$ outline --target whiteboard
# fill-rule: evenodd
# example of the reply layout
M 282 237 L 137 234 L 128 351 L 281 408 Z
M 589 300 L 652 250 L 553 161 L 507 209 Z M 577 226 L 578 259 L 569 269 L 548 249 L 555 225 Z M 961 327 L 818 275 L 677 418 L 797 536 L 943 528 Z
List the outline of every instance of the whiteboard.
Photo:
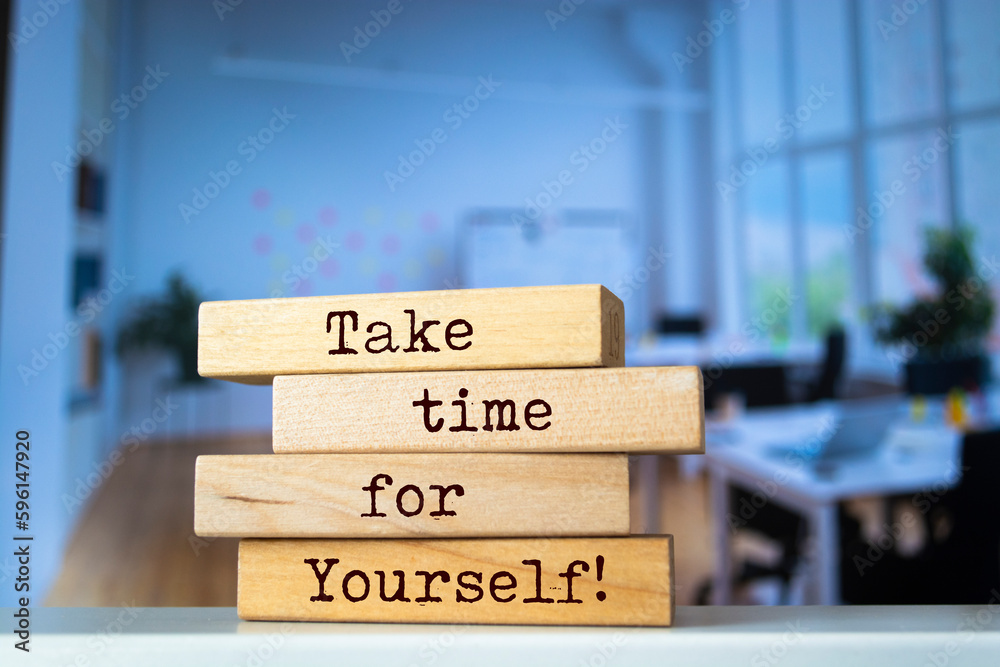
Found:
M 471 214 L 466 223 L 463 274 L 464 284 L 469 287 L 506 287 L 539 285 L 600 283 L 610 287 L 624 278 L 632 262 L 634 247 L 624 214 L 615 211 L 569 212 L 558 218 L 549 218 L 540 223 L 517 224 L 510 219 L 520 211 L 492 209 Z
M 575 284 L 603 284 L 614 291 L 623 284 L 636 266 L 635 234 L 624 212 L 613 210 L 572 210 L 544 218 L 538 224 L 528 220 L 520 209 L 481 209 L 468 214 L 463 225 L 462 286 L 472 288 Z M 638 321 L 638 303 L 626 303 L 626 327 L 634 327 Z

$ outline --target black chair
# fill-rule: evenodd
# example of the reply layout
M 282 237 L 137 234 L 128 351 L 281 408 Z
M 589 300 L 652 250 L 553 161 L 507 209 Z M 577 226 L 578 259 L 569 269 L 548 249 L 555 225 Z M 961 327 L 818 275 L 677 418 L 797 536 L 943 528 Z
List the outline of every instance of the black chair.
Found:
M 843 587 L 842 596 L 846 601 L 857 604 L 986 604 L 1000 587 L 1000 438 L 1000 430 L 966 434 L 962 447 L 961 480 L 953 490 L 938 494 L 929 491 L 911 496 L 912 505 L 906 509 L 922 517 L 927 537 L 922 549 L 911 557 L 901 556 L 894 548 L 871 562 L 871 544 L 859 539 L 845 549 L 841 568 Z M 861 574 L 855 565 L 859 562 L 872 564 Z
M 711 366 L 702 370 L 706 409 L 714 408 L 718 396 L 722 394 L 736 393 L 744 395 L 747 408 L 786 405 L 790 403 L 786 367 L 781 364 L 762 364 L 758 365 L 736 366 L 722 368 Z
M 777 579 L 781 585 L 781 604 L 790 604 L 791 583 L 804 561 L 804 552 L 807 536 L 807 525 L 804 516 L 778 506 L 769 500 L 758 508 L 754 503 L 755 492 L 733 485 L 730 492 L 730 503 L 731 528 L 752 531 L 776 544 L 780 554 L 775 564 L 763 564 L 750 560 L 742 561 L 735 570 L 733 588 L 767 579 Z M 841 535 L 860 535 L 860 523 L 838 506 L 838 522 Z
M 783 602 L 789 602 L 790 584 L 802 558 L 802 546 L 805 538 L 806 524 L 802 517 L 775 504 L 768 498 L 762 506 L 757 492 L 734 485 L 731 489 L 730 515 L 737 521 L 731 528 L 755 532 L 776 543 L 781 551 L 778 562 L 772 565 L 746 560 L 736 568 L 734 583 L 736 587 L 759 580 L 776 578 L 781 582 Z M 713 408 L 719 395 L 734 393 L 743 394 L 747 408 L 778 406 L 790 403 L 786 366 L 779 364 L 755 364 L 728 368 L 710 367 L 703 369 L 706 410 Z
M 836 398 L 838 394 L 839 386 L 843 371 L 846 353 L 846 335 L 842 329 L 836 328 L 828 331 L 825 344 L 825 355 L 821 371 L 816 380 L 808 385 L 806 401 L 811 402 Z
M 699 316 L 682 316 L 662 315 L 657 318 L 655 329 L 657 334 L 662 335 L 701 335 L 705 329 L 703 319 Z
M 941 395 L 947 393 L 956 387 L 966 389 L 983 386 L 989 382 L 991 375 L 991 367 L 989 357 L 983 355 L 943 360 L 924 360 L 912 359 L 904 365 L 904 383 L 906 391 L 909 395 Z
M 948 520 L 952 526 L 940 544 L 930 540 L 926 561 L 932 569 L 937 597 L 945 602 L 973 604 L 986 603 L 994 590 L 1000 590 L 1000 472 L 1000 430 L 966 434 L 963 442 L 961 479 L 954 491 L 942 497 L 940 511 L 948 516 L 934 516 L 938 520 Z M 934 515 L 933 508 L 927 515 Z
M 806 536 L 806 523 L 801 516 L 774 504 L 767 498 L 765 504 L 760 505 L 760 493 L 733 484 L 730 490 L 730 528 L 755 532 L 777 544 L 780 554 L 776 564 L 764 564 L 751 560 L 742 561 L 735 570 L 733 589 L 760 580 L 775 578 L 781 583 L 781 604 L 790 604 L 791 581 L 802 559 L 802 549 Z

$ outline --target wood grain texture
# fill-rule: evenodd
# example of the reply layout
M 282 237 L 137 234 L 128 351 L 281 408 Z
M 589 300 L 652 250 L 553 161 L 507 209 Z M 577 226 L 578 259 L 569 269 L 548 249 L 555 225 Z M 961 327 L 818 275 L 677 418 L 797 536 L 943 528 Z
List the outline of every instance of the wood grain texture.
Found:
M 276 375 L 460 369 L 624 366 L 623 302 L 601 285 L 434 291 L 368 295 L 352 295 L 207 302 L 199 308 L 198 372 L 203 376 L 254 384 L 269 384 Z M 344 335 L 346 346 L 358 353 L 329 353 L 340 348 L 340 322 L 345 322 Z M 448 346 L 447 329 L 454 320 L 465 320 L 473 331 L 465 337 L 466 325 L 456 324 Z M 425 321 L 439 321 L 425 329 L 427 346 L 418 335 Z M 357 311 L 356 331 L 351 315 L 329 316 L 332 312 Z M 391 339 L 368 340 L 385 335 L 391 327 Z
M 611 454 L 569 455 L 500 454 L 347 454 L 325 455 L 202 456 L 197 461 L 195 493 L 195 532 L 202 537 L 462 537 L 625 535 L 629 534 L 629 485 L 627 456 Z M 362 516 L 372 513 L 372 480 L 378 474 L 391 478 L 379 477 L 374 491 L 375 512 L 385 516 Z
M 127 445 L 121 450 L 125 459 L 81 507 L 73 534 L 68 542 L 59 574 L 43 603 L 50 607 L 88 607 L 134 605 L 141 607 L 236 606 L 237 588 L 238 538 L 198 538 L 193 531 L 196 456 L 210 454 L 264 454 L 271 451 L 271 437 L 270 433 L 219 435 L 199 439 L 169 438 L 130 451 Z M 634 483 L 631 490 L 632 532 L 670 533 L 675 536 L 675 574 L 679 581 L 690 585 L 675 588 L 677 605 L 696 604 L 697 584 L 712 575 L 712 516 L 707 505 L 708 490 L 704 476 L 689 478 L 678 468 L 679 457 L 664 457 L 660 463 L 661 524 L 650 524 L 643 516 L 646 508 Z
M 674 618 L 672 536 L 613 538 L 491 539 L 467 540 L 242 540 L 239 553 L 238 614 L 244 620 L 271 620 L 568 625 L 670 626 Z M 322 593 L 318 580 L 325 575 Z
M 704 453 L 704 409 L 701 371 L 696 367 L 638 367 L 634 368 L 423 372 L 355 375 L 343 374 L 275 377 L 273 391 L 273 445 L 276 453 L 365 452 L 434 452 L 479 451 L 687 453 Z M 488 431 L 484 401 L 511 400 L 518 430 L 501 430 L 501 407 L 490 405 Z M 461 411 L 455 400 L 466 404 L 466 426 L 477 430 L 451 431 L 460 425 Z M 526 419 L 527 412 L 544 415 L 545 407 L 538 402 L 529 408 L 530 401 L 543 399 L 552 415 Z M 430 399 L 443 402 L 440 406 L 413 405 L 425 401 L 424 389 Z M 511 427 L 511 410 L 505 408 L 506 426 Z M 427 430 L 439 420 L 443 420 L 437 432 Z M 465 399 L 459 399 L 461 388 L 469 391 Z
M 196 456 L 203 454 L 266 454 L 272 448 L 269 434 L 214 434 L 210 437 L 187 439 L 163 439 L 133 447 L 125 445 L 114 451 L 121 455 L 109 476 L 93 491 L 77 515 L 76 526 L 62 558 L 62 569 L 47 597 L 45 605 L 72 607 L 160 606 L 179 607 L 234 606 L 236 601 L 238 539 L 198 538 L 193 531 Z

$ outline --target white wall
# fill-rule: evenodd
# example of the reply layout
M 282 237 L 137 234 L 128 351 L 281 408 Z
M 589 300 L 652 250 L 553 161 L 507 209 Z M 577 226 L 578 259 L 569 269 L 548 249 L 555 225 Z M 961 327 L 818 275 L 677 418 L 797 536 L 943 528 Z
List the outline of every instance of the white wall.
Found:
M 627 47 L 619 3 L 586 3 L 553 30 L 544 12 L 558 3 L 515 2 L 402 2 L 403 10 L 348 64 L 339 47 L 388 3 L 270 2 L 247 0 L 220 18 L 209 2 L 182 0 L 175 2 L 135 2 L 131 79 L 140 81 L 147 66 L 170 73 L 128 119 L 129 193 L 120 252 L 136 270 L 135 294 L 159 290 L 170 270 L 180 269 L 212 299 L 263 298 L 277 292 L 288 295 L 447 288 L 456 284 L 456 225 L 468 209 L 482 206 L 517 207 L 568 164 L 572 152 L 598 135 L 607 119 L 619 117 L 630 127 L 562 195 L 554 206 L 615 208 L 643 214 L 642 132 L 637 109 L 613 96 L 613 90 L 646 85 Z M 442 94 L 218 75 L 219 59 L 226 56 L 347 68 L 347 76 L 376 68 L 456 77 L 457 86 Z M 314 245 L 296 238 L 303 223 L 338 244 L 336 276 L 313 272 L 309 289 L 297 291 L 285 272 L 308 257 Z M 270 427 L 270 389 L 226 386 L 233 429 Z M 609 89 L 607 104 L 545 102 L 511 94 L 517 83 Z M 437 128 L 444 128 L 449 138 L 393 193 L 383 175 Z M 477 77 L 493 77 L 502 87 L 455 130 L 442 116 L 447 108 L 475 90 Z M 203 211 L 186 223 L 179 209 L 233 160 L 241 171 Z M 276 107 L 296 116 L 251 163 L 238 147 L 245 139 L 267 125 Z M 255 208 L 253 196 L 264 189 L 270 196 L 267 207 Z M 125 425 L 143 415 L 143 405 L 126 410 Z M 330 76 L 301 66 L 292 73 L 302 77 Z M 326 226 L 321 211 L 336 209 L 337 223 Z M 350 244 L 364 238 L 363 250 Z
M 625 2 L 587 2 L 554 29 L 545 15 L 557 2 L 403 2 L 403 10 L 348 64 L 339 47 L 389 2 L 347 3 L 246 0 L 222 17 L 204 0 L 122 2 L 119 72 L 112 93 L 143 96 L 127 113 L 109 98 L 105 113 L 115 124 L 102 149 L 109 161 L 108 215 L 103 238 L 107 268 L 134 276 L 98 319 L 109 354 L 115 329 L 139 296 L 160 291 L 169 272 L 179 268 L 212 299 L 450 288 L 459 280 L 457 225 L 469 208 L 519 207 L 568 164 L 573 151 L 598 136 L 608 118 L 619 118 L 629 127 L 560 197 L 553 208 L 620 209 L 643 221 L 645 238 L 665 238 L 660 226 L 676 224 L 685 210 L 667 189 L 685 189 L 684 158 L 674 145 L 685 126 L 667 124 L 665 145 L 648 143 L 649 103 L 635 104 L 650 83 L 650 66 L 630 41 Z M 50 167 L 94 120 L 80 117 L 80 33 L 87 18 L 77 2 L 70 2 L 18 48 L 10 67 L 0 297 L 0 436 L 9 440 L 23 427 L 32 433 L 32 602 L 40 602 L 55 573 L 73 518 L 62 499 L 133 428 L 149 423 L 158 401 L 173 399 L 179 406 L 167 425 L 156 424 L 154 437 L 199 429 L 242 430 L 270 428 L 270 389 L 219 383 L 201 398 L 171 393 L 162 357 L 105 360 L 104 402 L 84 421 L 71 424 L 68 405 L 72 355 L 61 351 L 25 383 L 18 371 L 80 317 L 70 308 L 71 264 L 77 230 L 71 177 L 58 182 Z M 360 76 L 362 86 L 221 75 L 224 57 L 300 64 L 290 74 L 307 79 Z M 657 275 L 626 304 L 649 312 L 672 301 L 669 276 L 697 270 L 697 253 L 668 246 L 677 264 Z M 391 192 L 383 174 L 439 127 L 449 136 L 415 173 Z M 241 169 L 203 211 L 186 224 L 179 209 L 232 159 Z M 275 109 L 285 109 L 296 117 L 252 163 L 238 147 L 266 126 Z M 442 114 L 474 91 L 481 76 L 502 83 L 457 129 Z M 332 262 L 300 284 L 290 272 L 316 249 L 310 231 L 337 244 Z M 13 558 L 0 555 L 0 605 L 10 604 Z M 38 4 L 29 0 L 15 9 L 14 30 L 38 13 Z M 402 83 L 378 88 L 386 71 L 415 73 Z M 84 450 L 70 443 L 92 440 L 102 421 L 107 431 L 105 440 Z M 666 186 L 648 167 L 651 159 L 672 179 Z M 651 230 L 650 202 L 661 211 Z M 697 5 L 672 13 L 680 21 Z M 676 228 L 666 238 L 686 239 Z M 13 500 L 8 484 L 1 497 Z
M 34 30 L 21 28 L 40 10 L 36 2 L 15 2 L 11 20 L 12 30 L 26 37 L 13 53 L 9 68 L 5 166 L 3 189 L 4 238 L 0 242 L 3 262 L 0 282 L 0 432 L 6 477 L 0 496 L 7 518 L 0 531 L 5 548 L 0 556 L 0 606 L 10 606 L 25 593 L 33 605 L 40 605 L 58 567 L 71 520 L 60 499 L 69 482 L 67 466 L 68 380 L 67 325 L 74 323 L 69 294 L 74 213 L 72 179 L 57 180 L 50 163 L 64 158 L 66 146 L 72 144 L 77 121 L 80 11 L 76 2 L 58 6 L 58 12 Z M 15 432 L 24 429 L 30 431 L 30 467 L 29 530 L 23 532 L 13 529 Z M 14 594 L 13 579 L 18 576 L 11 540 L 12 533 L 35 536 L 30 548 L 30 592 Z M 36 350 L 43 360 L 31 365 Z

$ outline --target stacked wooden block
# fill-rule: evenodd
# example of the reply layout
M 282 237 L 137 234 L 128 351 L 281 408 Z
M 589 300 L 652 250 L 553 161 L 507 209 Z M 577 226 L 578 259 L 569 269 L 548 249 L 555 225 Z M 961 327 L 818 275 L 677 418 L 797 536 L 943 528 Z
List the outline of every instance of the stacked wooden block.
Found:
M 200 456 L 196 476 L 195 529 L 199 536 L 240 537 L 238 611 L 242 619 L 546 624 L 551 625 L 671 625 L 674 607 L 671 536 L 629 536 L 628 453 L 703 453 L 704 443 L 701 375 L 697 368 L 624 368 L 623 303 L 604 287 L 592 285 L 297 298 L 204 303 L 199 320 L 199 369 L 202 375 L 248 383 L 273 383 L 273 456 Z

